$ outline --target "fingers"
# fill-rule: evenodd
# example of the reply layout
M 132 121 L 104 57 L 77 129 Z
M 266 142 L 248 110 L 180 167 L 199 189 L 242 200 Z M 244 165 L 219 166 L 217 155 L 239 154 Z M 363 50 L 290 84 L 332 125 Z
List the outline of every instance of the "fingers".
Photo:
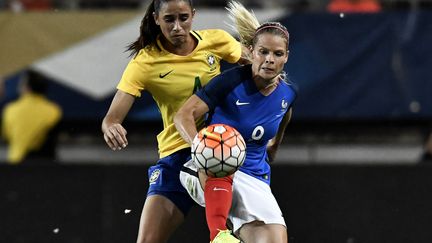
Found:
M 111 142 L 111 140 L 105 132 L 104 137 L 104 139 L 106 143 L 112 150 L 116 150 L 117 146 Z
M 104 139 L 108 146 L 113 150 L 120 150 L 128 145 L 128 142 L 126 137 L 127 131 L 119 124 L 115 124 L 111 126 L 110 126 L 104 134 Z
M 117 132 L 116 134 L 116 138 L 119 143 L 119 145 L 123 148 L 125 148 L 127 146 L 128 142 L 126 137 L 127 133 L 127 131 L 120 125 L 116 125 L 115 128 Z

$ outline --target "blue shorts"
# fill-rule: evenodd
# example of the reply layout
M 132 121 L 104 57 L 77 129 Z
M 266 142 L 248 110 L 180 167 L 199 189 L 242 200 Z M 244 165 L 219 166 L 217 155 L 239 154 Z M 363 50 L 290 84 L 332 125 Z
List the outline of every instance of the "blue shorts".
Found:
M 191 159 L 191 155 L 190 148 L 185 148 L 174 153 L 159 160 L 156 165 L 150 167 L 148 171 L 149 185 L 147 196 L 154 195 L 160 195 L 164 196 L 173 202 L 182 212 L 186 216 L 190 209 L 195 203 L 181 183 L 179 177 L 181 169 L 185 163 Z

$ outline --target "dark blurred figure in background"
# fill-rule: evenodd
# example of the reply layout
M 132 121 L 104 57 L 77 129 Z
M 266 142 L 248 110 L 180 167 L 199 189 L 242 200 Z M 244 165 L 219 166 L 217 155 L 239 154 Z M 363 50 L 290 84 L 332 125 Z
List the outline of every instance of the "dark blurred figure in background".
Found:
M 0 75 L 0 101 L 3 96 L 4 92 L 4 81 L 2 77 Z
M 420 162 L 431 163 L 432 163 L 432 131 L 429 131 L 428 136 L 425 142 L 424 147 L 423 153 L 420 159 Z
M 342 13 L 340 12 L 347 13 L 373 13 L 380 12 L 381 10 L 381 5 L 378 0 L 330 0 L 329 4 L 327 6 L 327 11 L 333 13 Z
M 43 77 L 34 71 L 31 70 L 27 72 L 27 77 L 22 80 L 19 86 L 20 97 L 16 100 L 6 105 L 3 110 L 2 119 L 1 134 L 8 145 L 7 156 L 7 162 L 11 164 L 28 163 L 51 163 L 55 161 L 56 153 L 56 148 L 57 126 L 61 118 L 62 114 L 61 108 L 56 104 L 45 97 L 45 93 L 47 89 L 47 84 Z

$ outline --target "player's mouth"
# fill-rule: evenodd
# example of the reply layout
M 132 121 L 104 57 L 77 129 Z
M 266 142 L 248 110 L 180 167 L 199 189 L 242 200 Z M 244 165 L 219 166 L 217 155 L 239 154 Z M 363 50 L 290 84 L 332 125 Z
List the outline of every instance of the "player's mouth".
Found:
M 266 73 L 273 73 L 274 71 L 275 70 L 270 68 L 264 67 L 260 68 Z
M 178 39 L 179 38 L 183 38 L 186 36 L 181 34 L 175 34 L 177 35 L 172 35 L 172 38 Z

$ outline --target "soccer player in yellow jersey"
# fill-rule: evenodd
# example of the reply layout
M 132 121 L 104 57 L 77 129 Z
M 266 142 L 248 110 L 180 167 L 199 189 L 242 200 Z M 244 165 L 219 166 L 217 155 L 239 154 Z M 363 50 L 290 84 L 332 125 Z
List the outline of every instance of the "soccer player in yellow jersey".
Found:
M 223 30 L 205 30 L 197 31 L 191 30 L 192 20 L 195 13 L 191 0 L 153 0 L 150 4 L 141 23 L 139 38 L 129 46 L 128 50 L 132 51 L 133 58 L 126 68 L 118 85 L 118 90 L 102 123 L 102 129 L 105 141 L 111 149 L 118 150 L 127 146 L 126 129 L 121 125 L 137 96 L 138 98 L 143 90 L 150 92 L 160 109 L 163 121 L 163 131 L 157 136 L 160 158 L 156 165 L 149 168 L 149 187 L 146 200 L 142 212 L 137 242 L 166 242 L 172 233 L 181 223 L 194 202 L 182 186 L 179 180 L 179 174 L 183 164 L 190 159 L 190 147 L 182 138 L 176 129 L 173 120 L 174 115 L 184 102 L 197 90 L 206 84 L 212 78 L 220 73 L 220 61 L 224 60 L 233 63 L 240 61 L 243 49 L 240 43 Z
M 45 93 L 47 86 L 43 77 L 29 69 L 27 78 L 22 80 L 19 87 L 20 95 L 19 99 L 5 106 L 2 115 L 2 128 L 1 134 L 8 144 L 7 157 L 7 162 L 13 164 L 17 164 L 25 162 L 34 163 L 50 163 L 55 157 L 55 147 L 53 146 L 56 139 L 52 135 L 53 130 L 61 120 L 62 112 L 61 107 L 46 98 Z

